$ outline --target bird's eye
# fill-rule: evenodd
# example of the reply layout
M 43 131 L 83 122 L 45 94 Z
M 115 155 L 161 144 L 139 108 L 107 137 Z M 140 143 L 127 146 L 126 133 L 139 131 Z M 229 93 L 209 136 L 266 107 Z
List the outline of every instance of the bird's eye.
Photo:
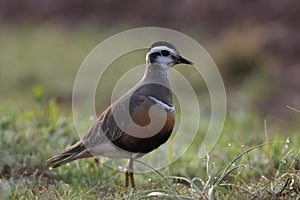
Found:
M 162 50 L 161 52 L 162 56 L 169 56 L 170 54 L 170 52 L 166 50 Z

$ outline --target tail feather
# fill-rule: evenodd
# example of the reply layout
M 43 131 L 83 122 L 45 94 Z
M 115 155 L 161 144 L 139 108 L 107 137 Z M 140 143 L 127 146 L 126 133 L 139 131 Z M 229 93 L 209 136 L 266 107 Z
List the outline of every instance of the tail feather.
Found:
M 92 156 L 86 148 L 84 144 L 80 141 L 78 142 L 64 150 L 63 152 L 51 158 L 46 161 L 46 165 L 47 167 L 56 168 L 61 166 L 65 164 L 80 158 L 85 158 L 92 157 Z

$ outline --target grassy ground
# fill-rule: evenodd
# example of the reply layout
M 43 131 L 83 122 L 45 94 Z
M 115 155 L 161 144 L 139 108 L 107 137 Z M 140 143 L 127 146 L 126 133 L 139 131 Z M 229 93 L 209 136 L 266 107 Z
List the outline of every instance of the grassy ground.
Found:
M 294 111 L 293 119 L 282 120 L 271 116 L 263 116 L 255 112 L 251 103 L 251 98 L 267 95 L 273 91 L 272 82 L 268 78 L 268 73 L 262 73 L 265 69 L 234 83 L 237 95 L 232 94 L 232 88 L 227 87 L 229 105 L 229 109 L 223 132 L 215 147 L 206 158 L 198 158 L 198 152 L 203 136 L 204 131 L 200 130 L 193 144 L 181 158 L 167 168 L 156 171 L 152 169 L 151 163 L 134 162 L 136 166 L 141 165 L 153 172 L 135 175 L 137 188 L 133 190 L 124 188 L 124 175 L 122 171 L 112 169 L 91 159 L 81 160 L 51 171 L 44 167 L 45 160 L 77 141 L 78 137 L 73 121 L 70 105 L 72 86 L 76 72 L 82 61 L 92 48 L 110 33 L 101 34 L 88 27 L 74 30 L 66 30 L 62 27 L 48 25 L 44 27 L 35 26 L 11 27 L 0 25 L 0 89 L 1 93 L 0 108 L 0 199 L 150 199 L 150 196 L 158 196 L 162 199 L 248 199 L 252 198 L 261 199 L 296 199 L 300 197 L 299 154 L 299 126 L 300 113 Z M 122 75 L 117 64 L 107 73 L 107 80 L 99 83 L 100 91 L 105 94 L 109 93 L 118 77 Z M 110 103 L 102 94 L 97 100 L 99 113 Z M 188 76 L 193 76 L 193 71 L 181 71 Z M 139 57 L 131 62 L 138 63 L 145 58 Z M 199 79 L 192 79 L 198 84 Z M 219 52 L 227 52 L 223 48 Z M 117 165 L 112 161 L 107 161 Z
M 111 169 L 90 159 L 77 161 L 57 169 L 50 171 L 43 166 L 45 160 L 74 142 L 78 139 L 70 114 L 61 112 L 55 101 L 51 100 L 47 103 L 38 103 L 31 109 L 21 111 L 12 109 L 2 108 L 0 121 L 1 153 L 0 192 L 1 198 L 20 199 L 31 199 L 35 198 L 44 199 L 113 199 L 117 198 L 132 199 L 146 198 L 150 195 L 171 199 L 176 197 L 184 199 L 206 198 L 211 197 L 218 199 L 247 199 L 253 197 L 261 199 L 296 197 L 300 189 L 299 164 L 299 148 L 300 141 L 294 128 L 288 129 L 284 135 L 279 133 L 275 134 L 264 130 L 263 120 L 256 115 L 247 116 L 237 121 L 232 117 L 228 116 L 223 133 L 213 151 L 205 159 L 198 159 L 197 154 L 197 140 L 180 159 L 166 169 L 143 174 L 136 174 L 137 190 L 123 188 L 124 181 L 123 172 Z M 135 165 L 147 165 L 151 170 L 151 163 L 137 163 Z M 249 137 L 244 141 L 245 131 Z

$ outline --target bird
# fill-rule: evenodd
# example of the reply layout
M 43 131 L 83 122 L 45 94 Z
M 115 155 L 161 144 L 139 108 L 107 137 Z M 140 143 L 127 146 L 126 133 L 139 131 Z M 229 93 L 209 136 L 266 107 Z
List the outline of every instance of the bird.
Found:
M 146 57 L 146 67 L 145 72 L 142 78 L 135 86 L 109 106 L 100 116 L 92 126 L 79 141 L 46 161 L 46 165 L 51 169 L 59 167 L 65 164 L 78 159 L 101 156 L 115 159 L 124 158 L 129 159 L 128 165 L 125 171 L 125 187 L 129 187 L 129 180 L 132 188 L 135 188 L 133 165 L 134 160 L 156 149 L 167 141 L 171 135 L 175 122 L 176 111 L 173 103 L 168 74 L 169 69 L 178 64 L 194 65 L 192 62 L 182 57 L 176 48 L 172 43 L 165 41 L 159 41 L 153 43 L 148 50 Z

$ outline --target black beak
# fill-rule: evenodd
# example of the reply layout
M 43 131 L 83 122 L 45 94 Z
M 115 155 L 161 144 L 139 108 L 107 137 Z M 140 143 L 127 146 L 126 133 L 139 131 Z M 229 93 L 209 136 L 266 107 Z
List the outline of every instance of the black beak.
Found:
M 190 61 L 180 56 L 178 57 L 180 58 L 177 58 L 175 63 L 178 64 L 185 64 L 192 65 L 194 64 Z

